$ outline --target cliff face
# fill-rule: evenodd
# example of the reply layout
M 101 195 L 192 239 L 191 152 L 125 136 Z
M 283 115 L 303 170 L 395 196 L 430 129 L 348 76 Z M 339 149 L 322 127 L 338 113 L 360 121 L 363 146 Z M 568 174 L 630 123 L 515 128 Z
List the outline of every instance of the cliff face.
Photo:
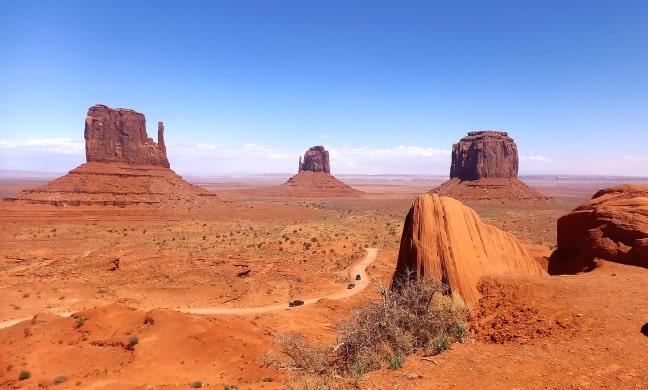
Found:
M 478 215 L 473 210 L 454 199 L 433 194 L 422 194 L 416 198 L 405 220 L 394 278 L 430 276 L 439 279 L 449 286 L 450 290 L 460 293 L 473 308 L 480 298 L 477 288 L 478 281 L 482 276 L 514 273 L 530 275 L 545 275 L 543 269 L 521 245 L 514 236 L 482 222 Z
M 86 143 L 86 162 L 109 162 L 159 166 L 169 168 L 170 166 L 166 153 L 163 134 L 164 128 L 162 121 L 158 123 L 158 144 L 149 138 L 146 132 L 146 121 L 144 115 L 133 110 L 120 108 L 113 109 L 103 105 L 96 105 L 89 108 L 86 119 L 84 135 Z
M 589 200 L 558 220 L 557 227 L 557 249 L 549 260 L 549 273 L 568 273 L 579 272 L 593 267 L 595 258 L 626 264 L 648 267 L 648 186 L 628 184 L 612 187 L 599 191 Z
M 494 131 L 476 131 L 470 132 L 457 143 L 453 145 L 449 180 L 429 192 L 445 196 L 449 196 L 464 201 L 492 202 L 517 201 L 542 201 L 548 199 L 540 193 L 517 179 L 519 161 L 517 147 L 514 141 L 506 132 Z
M 303 160 L 300 158 L 299 164 L 299 168 L 298 172 L 304 171 L 317 172 L 322 172 L 330 174 L 330 169 L 329 152 L 325 150 L 323 146 L 314 146 L 309 149 L 305 154 Z
M 485 178 L 517 178 L 519 161 L 517 147 L 514 141 L 506 132 L 492 131 L 476 131 L 470 132 L 457 143 L 453 145 L 450 177 L 462 180 L 477 180 Z

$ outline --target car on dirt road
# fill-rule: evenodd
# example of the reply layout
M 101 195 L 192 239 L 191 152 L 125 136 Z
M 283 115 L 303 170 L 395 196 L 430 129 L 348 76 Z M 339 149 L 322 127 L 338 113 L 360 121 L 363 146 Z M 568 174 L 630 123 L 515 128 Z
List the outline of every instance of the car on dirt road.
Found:
M 355 285 L 354 283 L 350 283 L 349 285 L 348 283 L 347 289 L 352 289 L 356 286 Z
M 361 276 L 360 274 L 356 274 L 355 279 L 357 281 L 361 280 Z
M 295 307 L 300 306 L 304 304 L 304 301 L 302 300 L 294 300 L 290 302 L 289 303 L 289 307 Z

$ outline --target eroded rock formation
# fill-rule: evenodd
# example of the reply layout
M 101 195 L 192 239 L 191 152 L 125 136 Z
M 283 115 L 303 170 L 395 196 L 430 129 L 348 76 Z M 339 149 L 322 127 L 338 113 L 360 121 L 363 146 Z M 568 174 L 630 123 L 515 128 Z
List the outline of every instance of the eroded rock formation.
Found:
M 477 131 L 469 133 L 452 147 L 452 159 L 450 173 L 450 178 L 457 178 L 463 181 L 468 180 L 477 180 L 485 178 L 517 178 L 519 161 L 517 147 L 513 139 L 509 137 L 507 132 L 493 131 Z
M 517 146 L 512 138 L 505 132 L 487 130 L 470 132 L 457 143 L 453 145 L 450 173 L 450 179 L 438 187 L 434 188 L 431 192 L 467 201 L 496 200 L 502 201 L 513 200 L 537 200 L 546 199 L 543 195 L 517 179 L 519 163 Z
M 648 267 L 648 185 L 639 185 L 627 184 L 612 187 L 599 191 L 589 200 L 558 220 L 557 227 L 557 249 L 549 260 L 549 273 L 572 273 L 590 269 L 594 266 L 595 259 L 599 258 L 619 263 Z
M 112 109 L 102 105 L 96 105 L 89 108 L 85 126 L 86 152 L 87 162 L 72 170 L 67 174 L 39 187 L 24 191 L 19 197 L 7 199 L 16 202 L 62 206 L 96 205 L 125 207 L 130 205 L 151 206 L 168 210 L 206 210 L 216 205 L 213 193 L 187 182 L 169 168 L 164 141 L 164 124 L 158 121 L 158 144 L 146 135 L 144 115 L 129 109 Z
M 276 196 L 283 196 L 307 198 L 336 198 L 359 197 L 363 196 L 363 192 L 353 188 L 336 178 L 330 174 L 330 167 L 329 152 L 322 146 L 315 146 L 307 150 L 303 159 L 300 157 L 299 162 L 298 173 L 292 177 L 284 184 L 274 191 Z
M 121 108 L 113 109 L 101 104 L 90 107 L 86 119 L 84 137 L 86 141 L 86 162 L 107 162 L 152 165 L 170 168 L 166 152 L 163 135 L 164 127 L 162 122 L 158 122 L 158 144 L 149 138 L 146 131 L 146 121 L 144 115 L 133 110 Z
M 304 156 L 303 163 L 301 157 L 299 161 L 299 167 L 298 172 L 305 171 L 330 173 L 330 169 L 329 152 L 325 150 L 323 146 L 315 146 L 306 151 Z
M 416 198 L 405 220 L 396 269 L 394 275 L 394 282 L 400 278 L 429 276 L 439 279 L 449 286 L 450 290 L 460 293 L 467 303 L 473 306 L 478 302 L 480 295 L 477 289 L 478 280 L 485 275 L 517 274 L 534 275 L 545 275 L 543 269 L 521 245 L 514 236 L 491 225 L 483 223 L 475 211 L 455 199 L 434 194 L 422 194 Z

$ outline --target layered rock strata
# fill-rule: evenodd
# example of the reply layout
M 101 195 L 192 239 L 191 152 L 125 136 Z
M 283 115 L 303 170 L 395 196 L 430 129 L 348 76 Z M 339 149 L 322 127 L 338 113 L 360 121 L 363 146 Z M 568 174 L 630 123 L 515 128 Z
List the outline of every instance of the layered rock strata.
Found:
M 158 144 L 147 136 L 144 115 L 129 109 L 112 109 L 101 104 L 90 107 L 85 123 L 86 154 L 87 162 L 72 170 L 67 174 L 39 187 L 25 191 L 18 197 L 6 199 L 10 201 L 34 204 L 45 204 L 57 206 L 79 206 L 83 205 L 116 206 L 142 205 L 165 209 L 202 210 L 215 206 L 213 193 L 187 182 L 169 168 L 164 141 L 164 124 L 158 121 Z
M 118 163 L 151 165 L 169 168 L 170 166 L 166 153 L 166 149 L 164 141 L 164 126 L 162 122 L 158 122 L 158 143 L 154 142 L 146 133 L 146 120 L 144 115 L 133 110 L 121 108 L 113 109 L 103 105 L 96 105 L 89 108 L 86 118 L 84 136 L 86 143 L 86 162 L 113 162 Z
M 519 160 L 517 146 L 512 138 L 505 132 L 487 130 L 471 132 L 452 147 L 452 155 L 450 173 L 450 179 L 429 192 L 452 197 L 465 201 L 485 201 L 540 200 L 547 199 L 542 194 L 528 186 L 517 178 L 519 165 Z

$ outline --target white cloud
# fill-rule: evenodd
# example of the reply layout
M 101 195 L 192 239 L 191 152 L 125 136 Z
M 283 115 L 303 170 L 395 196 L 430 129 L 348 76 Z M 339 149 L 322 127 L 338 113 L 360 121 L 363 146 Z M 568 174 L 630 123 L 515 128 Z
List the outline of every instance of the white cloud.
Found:
M 321 138 L 325 139 L 329 139 L 331 138 L 331 134 L 327 133 L 322 135 L 321 134 Z
M 520 159 L 522 161 L 530 161 L 547 162 L 547 163 L 552 161 L 552 160 L 543 156 L 539 155 L 531 155 L 529 156 L 521 156 Z
M 42 152 L 58 154 L 81 154 L 85 152 L 85 142 L 72 140 L 67 138 L 58 138 L 36 139 L 31 138 L 23 141 L 0 140 L 0 148 L 4 151 L 14 151 L 22 153 L 40 153 Z

